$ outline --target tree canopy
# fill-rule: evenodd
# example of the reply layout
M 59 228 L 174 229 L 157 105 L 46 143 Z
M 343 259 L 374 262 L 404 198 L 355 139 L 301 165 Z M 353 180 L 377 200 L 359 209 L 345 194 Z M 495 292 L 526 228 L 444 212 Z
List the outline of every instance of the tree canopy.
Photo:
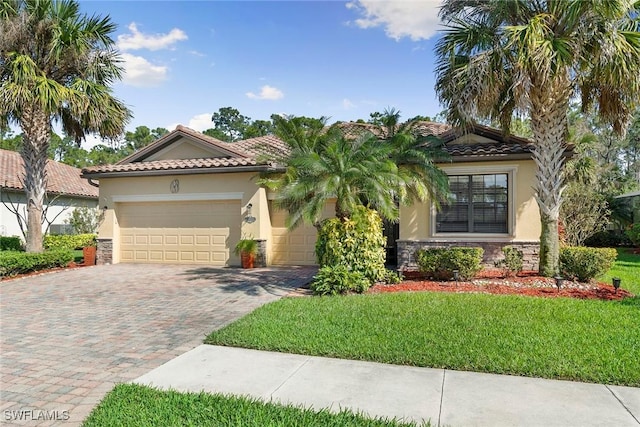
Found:
M 80 12 L 79 2 L 72 0 L 15 0 L 0 2 L 0 107 L 0 121 L 1 125 L 18 124 L 23 131 L 21 152 L 26 171 L 24 181 L 28 210 L 27 233 L 27 251 L 42 251 L 42 236 L 41 221 L 46 190 L 46 162 L 50 144 L 52 120 L 59 121 L 65 134 L 72 137 L 78 146 L 87 133 L 97 133 L 106 138 L 118 138 L 130 118 L 130 112 L 122 102 L 113 96 L 111 85 L 121 78 L 120 56 L 111 37 L 116 27 L 109 17 L 89 16 Z

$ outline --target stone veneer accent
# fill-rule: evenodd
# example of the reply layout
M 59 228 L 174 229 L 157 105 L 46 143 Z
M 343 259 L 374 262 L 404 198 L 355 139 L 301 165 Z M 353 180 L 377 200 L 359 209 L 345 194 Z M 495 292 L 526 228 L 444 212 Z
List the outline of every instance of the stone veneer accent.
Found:
M 254 267 L 266 267 L 267 265 L 266 261 L 267 241 L 263 239 L 256 239 L 256 240 L 258 244 L 258 251 L 256 255 L 256 258 L 254 262 Z
M 484 251 L 483 264 L 485 268 L 494 268 L 494 262 L 503 258 L 501 250 L 505 246 L 511 246 L 520 249 L 523 253 L 523 270 L 538 270 L 539 262 L 539 242 L 535 241 L 519 242 L 487 242 L 453 241 L 449 242 L 435 241 L 421 241 L 397 240 L 398 256 L 397 258 L 399 271 L 410 271 L 418 269 L 415 256 L 415 252 L 419 249 L 424 248 L 465 247 L 482 247 Z
M 112 239 L 108 238 L 97 238 L 96 261 L 96 265 L 107 265 L 112 263 L 113 255 L 113 244 Z

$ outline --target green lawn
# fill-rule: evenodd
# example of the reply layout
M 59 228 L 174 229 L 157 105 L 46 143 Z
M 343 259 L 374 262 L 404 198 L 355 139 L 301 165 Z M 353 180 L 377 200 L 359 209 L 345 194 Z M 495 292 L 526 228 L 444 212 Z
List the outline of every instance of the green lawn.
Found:
M 613 268 L 605 275 L 599 278 L 597 280 L 611 284 L 612 277 L 618 277 L 622 279 L 621 286 L 636 295 L 640 296 L 640 255 L 630 253 L 631 250 L 626 248 L 618 248 L 618 258 Z
M 640 302 L 638 298 L 615 302 L 561 298 L 557 299 L 477 294 L 417 293 L 356 295 L 337 297 L 286 298 L 264 306 L 221 330 L 211 333 L 205 343 L 323 356 L 451 369 L 640 386 Z
M 159 426 L 254 426 L 258 427 L 269 426 L 333 426 L 337 427 L 348 426 L 405 426 L 414 425 L 379 419 L 369 419 L 348 411 L 332 414 L 326 410 L 315 411 L 298 407 L 263 403 L 252 399 L 202 393 L 181 393 L 173 391 L 161 391 L 148 387 L 130 384 L 120 384 L 114 388 L 92 412 L 82 425 L 86 427 L 101 426 L 131 426 L 142 427 Z

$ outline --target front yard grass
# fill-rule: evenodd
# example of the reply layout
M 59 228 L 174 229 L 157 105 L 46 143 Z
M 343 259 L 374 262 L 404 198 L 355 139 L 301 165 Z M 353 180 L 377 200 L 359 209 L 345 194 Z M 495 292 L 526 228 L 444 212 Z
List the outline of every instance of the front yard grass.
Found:
M 639 297 L 640 297 L 640 254 L 635 254 L 631 253 L 631 249 L 625 248 L 617 248 L 618 254 L 617 260 L 613 267 L 603 276 L 598 278 L 599 281 L 610 284 L 612 283 L 611 278 L 616 277 L 621 278 L 621 286 Z
M 347 426 L 387 427 L 416 425 L 380 419 L 371 419 L 346 411 L 335 414 L 327 410 L 315 411 L 298 407 L 264 403 L 244 397 L 231 397 L 218 394 L 198 393 L 181 393 L 174 391 L 162 391 L 145 386 L 130 384 L 120 384 L 114 388 L 92 412 L 82 425 L 86 427 L 101 426 L 135 426 L 139 427 L 156 426 L 288 426 L 334 426 L 338 427 Z
M 609 301 L 474 294 L 454 294 L 421 292 L 360 295 L 337 297 L 286 298 L 264 306 L 243 318 L 207 337 L 206 343 L 312 355 L 429 367 L 636 386 L 640 385 L 640 302 L 638 298 L 614 302 Z

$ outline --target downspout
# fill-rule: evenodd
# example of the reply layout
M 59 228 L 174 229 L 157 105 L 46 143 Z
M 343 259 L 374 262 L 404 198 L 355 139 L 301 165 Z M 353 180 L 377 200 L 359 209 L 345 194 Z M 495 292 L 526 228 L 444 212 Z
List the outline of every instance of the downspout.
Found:
M 89 184 L 95 187 L 99 188 L 99 184 L 94 182 L 93 182 L 92 178 L 87 178 Z

